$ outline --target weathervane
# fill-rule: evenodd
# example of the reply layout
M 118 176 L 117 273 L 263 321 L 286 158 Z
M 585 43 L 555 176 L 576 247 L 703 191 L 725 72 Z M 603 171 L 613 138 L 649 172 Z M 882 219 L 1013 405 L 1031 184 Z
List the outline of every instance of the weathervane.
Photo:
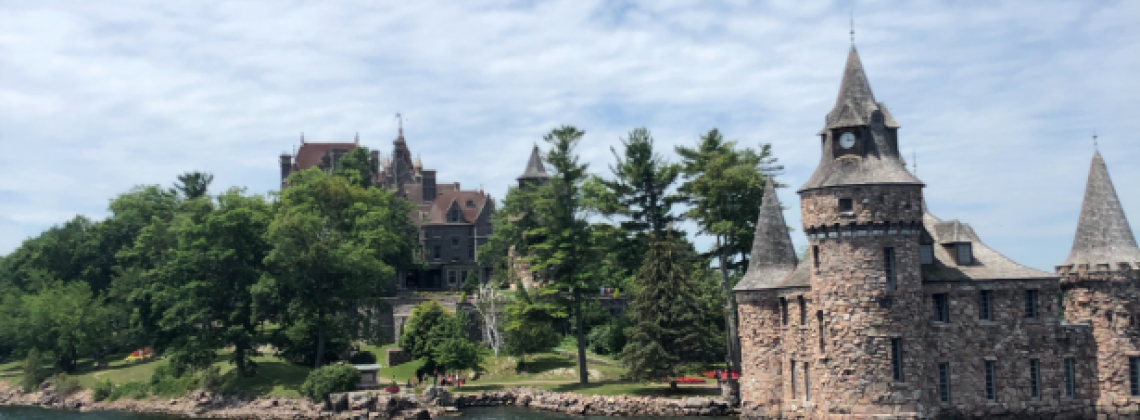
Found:
M 403 133 L 402 124 L 404 119 L 403 118 L 401 114 L 402 113 L 396 113 L 395 117 L 398 121 L 399 127 L 399 136 L 403 138 Z
M 854 36 L 855 30 L 854 32 L 853 13 L 853 8 L 852 8 L 850 16 L 850 36 L 852 47 L 854 44 Z
M 1099 151 L 1098 143 L 1097 141 L 1098 137 L 1095 131 L 1092 137 L 1094 145 L 1094 150 Z

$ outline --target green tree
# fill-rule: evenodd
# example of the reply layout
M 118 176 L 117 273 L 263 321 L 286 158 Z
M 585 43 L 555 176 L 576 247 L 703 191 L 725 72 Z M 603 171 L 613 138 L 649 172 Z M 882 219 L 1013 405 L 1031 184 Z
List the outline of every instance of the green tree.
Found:
M 717 256 L 725 305 L 723 312 L 726 326 L 726 343 L 728 362 L 735 370 L 740 368 L 739 338 L 737 334 L 736 306 L 732 295 L 730 279 L 741 276 L 730 276 L 729 270 L 743 271 L 747 266 L 767 174 L 773 174 L 783 169 L 772 155 L 770 144 L 762 144 L 758 150 L 736 149 L 736 142 L 726 141 L 718 130 L 713 129 L 700 138 L 695 148 L 679 146 L 675 149 L 681 157 L 681 164 L 684 181 L 679 190 L 691 207 L 686 213 L 687 218 L 696 221 L 701 233 L 713 235 L 717 238 L 716 245 L 708 254 Z M 733 255 L 740 257 L 734 262 Z
M 336 166 L 335 174 L 349 180 L 350 183 L 366 188 L 373 187 L 374 185 L 373 181 L 378 175 L 376 171 L 379 166 L 379 162 L 374 158 L 369 149 L 363 146 L 358 146 L 350 152 L 341 157 Z
M 561 337 L 555 329 L 553 325 L 556 319 L 565 317 L 563 309 L 550 303 L 534 301 L 531 294 L 519 283 L 516 288 L 515 299 L 508 304 L 504 311 L 507 319 L 505 329 L 505 349 L 508 354 L 519 358 L 519 367 L 525 365 L 526 354 L 548 351 L 559 344 Z
M 678 367 L 688 363 L 709 361 L 716 348 L 716 332 L 712 327 L 714 317 L 701 302 L 707 300 L 698 281 L 693 275 L 692 255 L 670 237 L 653 243 L 638 276 L 637 289 L 627 313 L 630 325 L 625 332 L 628 341 L 621 354 L 622 361 L 628 367 L 630 376 L 641 380 L 663 376 L 676 376 Z M 675 389 L 675 381 L 670 385 Z
M 87 284 L 83 282 L 52 282 L 37 293 L 24 295 L 22 301 L 23 308 L 16 321 L 21 333 L 16 340 L 28 348 L 35 348 L 50 352 L 57 367 L 64 372 L 75 372 L 79 358 L 92 354 L 103 341 L 108 330 L 107 313 L 102 298 L 94 295 Z
M 266 318 L 254 309 L 253 288 L 264 274 L 264 261 L 269 249 L 265 234 L 273 215 L 270 205 L 260 196 L 246 196 L 238 189 L 232 189 L 217 197 L 216 205 L 204 199 L 194 200 L 201 211 L 185 213 L 188 218 L 175 229 L 178 244 L 163 270 L 168 286 L 160 296 L 158 304 L 164 308 L 161 327 L 175 337 L 169 355 L 176 366 L 206 367 L 212 363 L 217 351 L 223 348 L 232 348 L 229 358 L 239 377 L 249 376 L 256 366 L 251 359 L 256 355 L 257 326 Z
M 425 370 L 436 370 L 441 364 L 436 349 L 445 342 L 455 337 L 461 333 L 457 327 L 456 316 L 452 314 L 436 301 L 430 300 L 416 306 L 404 327 L 399 340 L 400 347 L 417 359 L 423 360 Z
M 654 151 L 654 139 L 646 128 L 638 128 L 631 131 L 626 139 L 622 139 L 623 149 L 621 155 L 611 147 L 616 162 L 609 167 L 614 179 L 610 180 L 595 178 L 606 188 L 592 196 L 604 215 L 611 216 L 620 215 L 629 219 L 619 223 L 622 228 L 632 233 L 649 232 L 661 236 L 669 226 L 681 219 L 671 211 L 673 206 L 683 201 L 683 197 L 673 194 L 669 191 L 677 181 L 681 169 L 678 165 L 670 163 Z
M 183 173 L 177 177 L 178 181 L 174 184 L 174 188 L 186 199 L 194 199 L 202 197 L 207 194 L 209 186 L 215 177 L 211 174 L 197 171 Z
M 290 176 L 274 219 L 268 228 L 268 241 L 272 247 L 265 261 L 269 272 L 255 288 L 262 309 L 274 314 L 278 322 L 285 328 L 303 322 L 314 327 L 315 347 L 304 351 L 313 355 L 313 366 L 319 367 L 324 364 L 326 346 L 332 333 L 361 330 L 344 326 L 361 320 L 353 315 L 361 306 L 378 297 L 380 292 L 389 289 L 398 265 L 407 264 L 414 244 L 407 228 L 410 205 L 381 189 L 359 187 L 341 177 L 328 175 L 315 167 Z
M 551 165 L 554 174 L 534 193 L 532 210 L 535 214 L 537 227 L 526 232 L 527 236 L 535 238 L 533 244 L 529 246 L 527 259 L 533 268 L 541 277 L 545 284 L 537 293 L 540 300 L 552 300 L 573 311 L 578 338 L 578 356 L 580 384 L 588 384 L 588 377 L 582 308 L 582 289 L 593 290 L 595 278 L 578 268 L 593 264 L 594 249 L 591 244 L 582 189 L 582 185 L 588 176 L 588 164 L 580 163 L 578 156 L 574 150 L 585 133 L 571 126 L 563 126 L 552 131 L 543 138 L 551 147 L 545 158 Z

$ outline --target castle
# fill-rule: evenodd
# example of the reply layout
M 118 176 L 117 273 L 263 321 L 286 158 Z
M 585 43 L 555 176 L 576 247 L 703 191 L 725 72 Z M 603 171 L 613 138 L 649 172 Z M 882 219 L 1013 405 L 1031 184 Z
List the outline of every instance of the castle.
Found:
M 376 166 L 372 183 L 408 200 L 415 208 L 408 216 L 419 229 L 419 244 L 423 248 L 422 258 L 428 267 L 423 270 L 397 274 L 396 284 L 397 290 L 453 290 L 462 286 L 468 275 L 477 275 L 484 279 L 490 278 L 490 267 L 480 263 L 477 257 L 477 249 L 485 244 L 492 231 L 491 216 L 495 208 L 495 199 L 481 190 L 462 190 L 459 182 L 437 182 L 435 170 L 423 168 L 422 162 L 417 158 L 413 161 L 401 127 L 394 142 L 391 159 L 381 159 L 379 150 L 371 150 L 371 157 Z M 302 135 L 300 147 L 294 155 L 282 154 L 280 158 L 282 187 L 291 173 L 314 167 L 330 173 L 335 170 L 341 158 L 359 146 L 359 137 L 349 143 L 327 142 L 306 142 Z
M 1020 265 L 987 246 L 967 223 L 936 218 L 925 205 L 922 181 L 909 172 L 899 153 L 898 125 L 884 103 L 876 102 L 855 46 L 851 46 L 837 100 L 819 133 L 822 157 L 812 177 L 799 189 L 802 225 L 810 246 L 802 262 L 797 257 L 771 180 L 767 186 L 756 229 L 750 267 L 734 290 L 739 306 L 742 371 L 740 390 L 743 417 L 754 419 L 922 419 L 930 418 L 1115 419 L 1140 417 L 1140 331 L 1136 318 L 1140 303 L 1140 253 L 1100 154 L 1094 156 L 1071 256 L 1051 274 Z

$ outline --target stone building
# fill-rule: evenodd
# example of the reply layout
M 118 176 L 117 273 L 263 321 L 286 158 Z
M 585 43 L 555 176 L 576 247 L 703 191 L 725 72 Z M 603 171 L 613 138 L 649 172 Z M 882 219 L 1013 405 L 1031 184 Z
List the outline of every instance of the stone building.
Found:
M 1022 266 L 987 246 L 967 223 L 936 218 L 925 205 L 922 181 L 909 172 L 899 152 L 898 124 L 884 104 L 875 100 L 855 46 L 851 46 L 837 100 L 820 132 L 821 160 L 812 177 L 798 190 L 802 223 L 810 248 L 802 261 L 797 258 L 771 181 L 767 186 L 759 216 L 749 269 L 735 290 L 739 311 L 743 363 L 740 383 L 743 417 L 767 419 L 907 419 L 930 418 L 1135 418 L 1140 397 L 1140 336 L 1134 322 L 1140 254 L 1099 154 L 1095 159 L 1072 255 L 1054 274 Z
M 494 199 L 482 190 L 462 190 L 459 182 L 437 182 L 436 170 L 424 168 L 419 158 L 413 160 L 401 127 L 398 136 L 393 142 L 393 150 L 390 158 L 382 159 L 378 150 L 370 151 L 377 165 L 373 184 L 387 189 L 411 202 L 415 209 L 408 215 L 419 229 L 419 241 L 423 251 L 421 256 L 429 268 L 408 273 L 398 273 L 396 284 L 397 290 L 453 290 L 461 287 L 468 274 L 489 278 L 490 267 L 479 263 L 476 250 L 486 242 L 492 231 L 491 216 L 495 208 Z M 335 170 L 341 158 L 359 145 L 359 137 L 351 143 L 328 143 L 306 142 L 302 135 L 300 147 L 293 156 L 284 153 L 280 158 L 282 187 L 290 173 L 314 167 L 330 172 Z

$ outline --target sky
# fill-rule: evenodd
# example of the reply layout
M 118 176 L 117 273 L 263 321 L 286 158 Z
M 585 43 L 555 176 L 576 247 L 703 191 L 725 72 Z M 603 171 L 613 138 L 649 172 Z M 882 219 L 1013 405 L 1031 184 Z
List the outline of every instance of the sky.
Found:
M 578 151 L 596 174 L 609 175 L 610 151 L 632 128 L 647 127 L 664 157 L 675 160 L 674 145 L 694 145 L 700 135 L 715 127 L 746 148 L 768 143 L 786 169 L 776 179 L 790 187 L 778 191 L 797 245 L 804 245 L 796 189 L 806 181 L 820 159 L 817 134 L 835 100 L 851 40 L 850 27 L 877 100 L 887 104 L 900 125 L 900 149 L 926 184 L 925 197 L 933 215 L 971 224 L 984 242 L 1020 263 L 1051 272 L 1070 252 L 1094 145 L 1094 132 L 1134 231 L 1140 224 L 1140 104 L 1140 1 L 671 1 L 560 0 L 552 1 L 107 1 L 0 0 L 0 255 L 10 253 L 26 239 L 80 214 L 96 219 L 106 217 L 109 200 L 139 184 L 170 185 L 178 174 L 197 169 L 215 174 L 214 192 L 238 185 L 253 193 L 265 193 L 279 186 L 278 156 L 297 147 L 302 131 L 307 141 L 351 141 L 358 132 L 361 144 L 389 155 L 401 112 L 408 146 L 441 181 L 457 181 L 501 199 L 525 167 L 531 146 L 552 129 L 567 123 L 587 132 Z

